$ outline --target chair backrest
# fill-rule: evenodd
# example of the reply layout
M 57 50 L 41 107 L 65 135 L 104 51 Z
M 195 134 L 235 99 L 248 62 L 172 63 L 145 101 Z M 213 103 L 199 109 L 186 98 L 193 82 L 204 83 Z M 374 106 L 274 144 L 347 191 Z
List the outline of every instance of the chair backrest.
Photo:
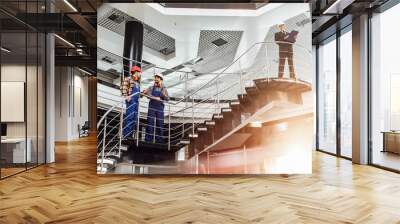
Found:
M 90 125 L 89 121 L 85 121 L 84 126 L 83 124 L 82 129 L 89 129 L 90 127 L 89 123 Z

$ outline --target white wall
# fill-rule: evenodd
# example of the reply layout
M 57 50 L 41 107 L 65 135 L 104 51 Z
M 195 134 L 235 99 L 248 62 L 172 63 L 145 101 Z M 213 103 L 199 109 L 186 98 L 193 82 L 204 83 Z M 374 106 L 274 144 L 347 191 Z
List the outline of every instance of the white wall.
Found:
M 85 121 L 88 121 L 88 78 L 81 72 L 75 68 L 69 67 L 56 67 L 55 96 L 55 141 L 68 141 L 79 138 L 78 125 L 83 125 Z
M 25 67 L 25 65 L 13 64 L 6 64 L 1 66 L 1 81 L 14 81 L 27 83 L 26 82 L 25 78 L 27 70 L 29 75 L 34 71 L 36 75 L 36 67 L 30 66 Z M 7 137 L 25 137 L 25 122 L 7 122 Z M 28 92 L 27 95 L 28 96 L 27 103 L 29 103 L 36 100 L 36 89 L 29 88 L 26 90 L 31 90 L 35 92 Z M 33 120 L 32 114 L 27 114 L 28 121 Z M 1 108 L 1 110 L 7 110 L 7 108 Z M 36 85 L 36 81 L 35 83 L 29 83 L 35 85 Z M 37 114 L 34 114 L 35 119 Z M 28 128 L 32 126 L 28 125 Z M 36 108 L 36 103 L 35 106 Z

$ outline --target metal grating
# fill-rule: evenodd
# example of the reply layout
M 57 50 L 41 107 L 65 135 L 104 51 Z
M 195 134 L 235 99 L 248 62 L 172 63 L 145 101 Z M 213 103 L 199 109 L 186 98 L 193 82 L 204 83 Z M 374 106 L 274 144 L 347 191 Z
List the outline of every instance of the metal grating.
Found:
M 98 25 L 108 29 L 123 36 L 124 36 L 125 32 L 125 21 L 140 21 L 133 17 L 132 17 L 125 13 L 106 4 L 101 7 L 101 14 L 99 12 Z M 144 24 L 144 33 L 143 42 L 144 46 L 148 47 L 154 50 L 159 52 L 164 55 L 168 55 L 175 52 L 175 39 L 169 36 L 146 24 Z
M 244 31 L 203 30 L 200 30 L 200 38 L 198 50 L 198 56 L 204 59 L 193 66 L 193 70 L 200 73 L 205 73 L 212 72 L 227 66 L 234 60 L 243 32 Z
M 111 69 L 115 70 L 115 73 L 121 75 L 123 67 L 123 58 L 120 56 L 110 53 L 103 49 L 98 47 L 97 50 L 97 59 L 98 63 L 103 62 L 108 64 L 109 69 Z M 154 67 L 155 65 L 149 62 L 143 60 L 142 69 L 142 71 L 145 71 L 149 69 Z

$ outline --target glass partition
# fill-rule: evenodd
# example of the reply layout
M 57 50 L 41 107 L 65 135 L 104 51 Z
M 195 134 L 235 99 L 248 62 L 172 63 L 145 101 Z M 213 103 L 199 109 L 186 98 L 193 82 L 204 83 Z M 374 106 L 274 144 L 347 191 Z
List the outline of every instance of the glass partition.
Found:
M 46 55 L 45 50 L 45 35 L 39 31 L 15 18 L 12 14 L 5 14 L 2 10 L 0 13 L 0 37 L 1 55 L 0 59 L 1 103 L 0 107 L 1 113 L 0 174 L 0 178 L 4 178 L 36 166 L 45 163 L 45 70 L 44 68 Z M 23 16 L 25 12 L 32 13 L 39 13 L 43 12 L 44 1 L 2 1 L 0 4 L 1 9 L 14 10 L 17 16 Z
M 318 49 L 318 63 L 319 67 L 318 72 L 318 119 L 318 149 L 324 151 L 331 153 L 336 153 L 336 91 L 336 42 L 335 35 L 326 42 L 320 45 Z
M 340 151 L 341 155 L 348 158 L 352 158 L 352 37 L 351 26 L 348 26 L 343 32 L 340 37 L 340 123 Z
M 398 59 L 398 53 L 400 50 L 400 46 L 398 43 L 398 30 L 393 28 L 398 26 L 398 21 L 400 21 L 400 5 L 397 5 L 382 13 L 374 15 L 371 20 L 372 24 L 372 63 L 371 86 L 371 133 L 372 141 L 371 162 L 376 165 L 396 170 L 400 170 L 400 105 L 399 101 L 400 89 L 400 65 Z
M 22 171 L 26 170 L 26 162 L 30 162 L 31 153 L 29 149 L 30 143 L 27 144 L 26 137 L 27 130 L 26 121 L 26 92 L 27 58 L 27 50 L 26 46 L 27 36 L 25 32 L 1 33 L 1 39 L 2 53 L 1 60 L 1 116 L 2 132 L 1 147 L 2 169 L 2 178 Z

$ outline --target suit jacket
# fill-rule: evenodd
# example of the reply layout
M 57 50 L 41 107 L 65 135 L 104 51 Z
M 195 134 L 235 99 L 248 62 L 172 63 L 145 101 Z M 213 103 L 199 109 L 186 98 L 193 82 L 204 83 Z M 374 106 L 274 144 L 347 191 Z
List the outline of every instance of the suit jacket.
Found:
M 293 49 L 292 44 L 293 46 L 294 41 L 290 41 L 286 39 L 289 35 L 291 33 L 287 32 L 285 33 L 280 31 L 280 32 L 275 33 L 275 41 L 279 41 L 281 43 L 277 43 L 279 47 L 279 52 L 284 54 L 285 53 L 293 53 Z M 282 43 L 283 42 L 285 43 Z

